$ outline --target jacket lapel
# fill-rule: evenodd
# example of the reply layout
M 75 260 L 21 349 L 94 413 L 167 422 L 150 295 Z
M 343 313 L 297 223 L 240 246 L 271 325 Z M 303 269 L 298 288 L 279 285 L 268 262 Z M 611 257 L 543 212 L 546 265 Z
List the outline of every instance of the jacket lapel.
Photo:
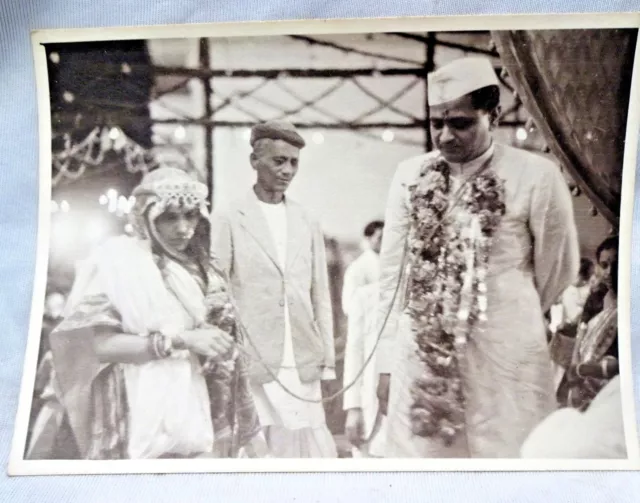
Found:
M 242 226 L 253 238 L 259 246 L 278 269 L 282 273 L 283 273 L 278 260 L 275 244 L 269 231 L 268 224 L 259 206 L 255 195 L 252 190 L 248 195 L 245 204 L 241 207 L 239 211 L 242 216 L 241 221 Z

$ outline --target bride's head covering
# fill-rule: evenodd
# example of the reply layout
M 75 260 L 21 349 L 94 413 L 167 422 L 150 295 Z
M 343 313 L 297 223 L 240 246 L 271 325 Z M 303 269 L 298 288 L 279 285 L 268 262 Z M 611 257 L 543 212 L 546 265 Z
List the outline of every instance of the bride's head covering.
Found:
M 202 266 L 207 259 L 210 237 L 208 204 L 207 200 L 208 192 L 207 186 L 179 168 L 169 167 L 160 167 L 145 175 L 138 186 L 133 190 L 132 195 L 135 200 L 130 216 L 130 222 L 133 228 L 134 235 L 140 239 L 150 241 L 153 249 L 181 262 L 194 261 Z M 158 218 L 168 210 L 184 212 L 198 211 L 201 217 L 195 231 L 194 236 L 187 250 L 181 253 L 164 243 L 156 230 L 155 223 Z
M 147 237 L 147 224 L 153 222 L 168 209 L 186 211 L 198 210 L 204 219 L 208 217 L 207 203 L 208 189 L 204 183 L 200 182 L 181 169 L 170 167 L 161 167 L 146 174 L 132 193 L 135 201 L 131 214 L 131 220 L 135 233 L 145 238 Z

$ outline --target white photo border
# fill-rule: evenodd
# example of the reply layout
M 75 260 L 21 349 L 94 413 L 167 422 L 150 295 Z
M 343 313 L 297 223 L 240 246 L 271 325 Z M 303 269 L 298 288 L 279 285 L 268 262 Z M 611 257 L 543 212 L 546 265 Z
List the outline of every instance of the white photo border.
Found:
M 25 460 L 24 456 L 38 355 L 48 268 L 48 252 L 51 222 L 48 202 L 51 197 L 52 180 L 51 125 L 49 86 L 46 55 L 43 44 L 97 41 L 270 36 L 302 34 L 334 34 L 400 32 L 496 30 L 640 28 L 640 12 L 622 13 L 436 16 L 426 17 L 343 19 L 248 22 L 43 30 L 34 30 L 31 35 L 37 90 L 39 137 L 39 196 L 37 254 L 28 339 L 8 471 L 9 476 L 30 475 L 201 473 L 415 472 L 432 471 L 450 472 L 455 471 L 519 472 L 524 471 L 634 471 L 640 469 L 640 446 L 636 419 L 631 350 L 631 252 L 634 200 L 640 130 L 640 36 L 636 47 L 626 132 L 620 216 L 620 266 L 619 297 L 625 301 L 619 303 L 620 379 L 623 417 L 628 458 L 622 460 L 508 459 L 268 459 L 184 459 L 87 461 L 83 460 Z

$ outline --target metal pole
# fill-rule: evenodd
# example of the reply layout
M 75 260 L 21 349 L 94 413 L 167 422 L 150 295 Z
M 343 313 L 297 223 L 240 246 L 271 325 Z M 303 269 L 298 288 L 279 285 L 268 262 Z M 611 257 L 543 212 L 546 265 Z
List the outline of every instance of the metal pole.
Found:
M 204 115 L 208 120 L 203 124 L 205 133 L 205 170 L 209 187 L 208 201 L 212 209 L 214 184 L 213 145 L 213 137 L 214 129 L 213 120 L 212 97 L 213 94 L 211 82 L 211 78 L 208 73 L 202 76 L 204 100 Z M 209 39 L 205 38 L 201 38 L 199 42 L 199 67 L 206 72 L 210 71 L 210 54 Z
M 424 126 L 425 136 L 425 151 L 428 152 L 432 150 L 433 146 L 430 128 L 430 118 L 428 98 L 428 74 L 432 72 L 435 68 L 435 64 L 434 60 L 435 54 L 435 49 L 437 42 L 434 32 L 429 32 L 426 34 L 425 51 L 424 74 L 425 104 L 425 122 Z

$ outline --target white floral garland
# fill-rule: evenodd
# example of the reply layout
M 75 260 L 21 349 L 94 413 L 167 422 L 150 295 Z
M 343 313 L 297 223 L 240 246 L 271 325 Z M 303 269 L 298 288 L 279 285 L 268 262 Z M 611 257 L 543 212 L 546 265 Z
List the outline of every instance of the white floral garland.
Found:
M 465 399 L 462 378 L 466 345 L 471 332 L 478 322 L 484 320 L 487 307 L 486 275 L 493 236 L 505 212 L 504 185 L 489 165 L 461 188 L 459 205 L 455 213 L 449 211 L 452 201 L 450 166 L 441 157 L 427 163 L 422 167 L 417 183 L 411 187 L 411 225 L 409 239 L 411 266 L 408 294 L 408 308 L 417 345 L 417 353 L 423 365 L 423 373 L 414 382 L 411 391 L 412 396 L 411 419 L 413 434 L 423 437 L 439 437 L 449 446 L 465 425 Z

